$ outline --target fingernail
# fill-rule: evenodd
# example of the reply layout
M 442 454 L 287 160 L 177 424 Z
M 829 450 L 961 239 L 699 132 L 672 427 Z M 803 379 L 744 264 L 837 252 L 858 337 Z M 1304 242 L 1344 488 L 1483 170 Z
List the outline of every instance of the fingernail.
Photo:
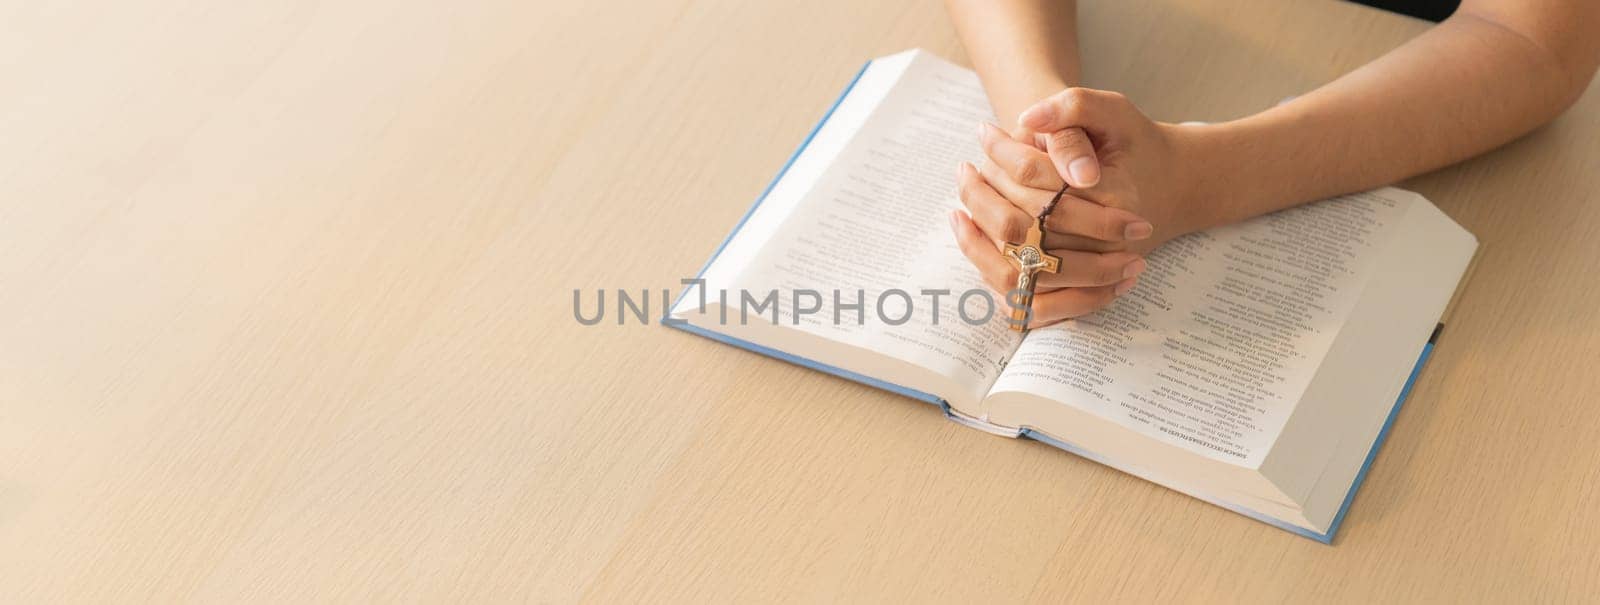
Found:
M 1137 282 L 1137 278 L 1130 278 L 1119 283 L 1116 287 L 1114 292 L 1118 296 L 1125 294 L 1135 286 Z
M 988 135 L 988 131 L 989 123 L 981 121 L 978 124 L 978 131 L 977 133 L 980 140 L 985 139 Z
M 1124 234 L 1125 239 L 1133 241 L 1141 240 L 1149 238 L 1153 233 L 1153 227 L 1152 223 L 1140 221 L 1126 225 Z
M 1099 177 L 1098 163 L 1094 158 L 1083 157 L 1074 160 L 1068 165 L 1068 170 L 1074 181 L 1075 186 L 1081 188 L 1093 187 L 1097 182 Z
M 1128 279 L 1137 276 L 1141 273 L 1144 273 L 1145 263 L 1143 258 L 1137 258 L 1122 268 L 1122 279 Z
M 958 230 L 959 226 L 958 223 L 959 223 L 957 215 L 960 212 L 957 210 L 952 210 L 948 215 L 949 224 L 953 230 Z

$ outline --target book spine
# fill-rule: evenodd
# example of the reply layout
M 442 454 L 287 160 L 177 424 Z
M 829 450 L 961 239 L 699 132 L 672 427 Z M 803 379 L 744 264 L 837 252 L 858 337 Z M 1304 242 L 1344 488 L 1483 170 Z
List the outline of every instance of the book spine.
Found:
M 960 413 L 953 408 L 946 402 L 942 402 L 942 407 L 947 418 L 959 424 L 992 434 L 1010 438 L 1017 438 L 1023 435 L 1024 429 L 1020 427 L 1009 427 L 988 422 L 986 417 L 979 418 Z

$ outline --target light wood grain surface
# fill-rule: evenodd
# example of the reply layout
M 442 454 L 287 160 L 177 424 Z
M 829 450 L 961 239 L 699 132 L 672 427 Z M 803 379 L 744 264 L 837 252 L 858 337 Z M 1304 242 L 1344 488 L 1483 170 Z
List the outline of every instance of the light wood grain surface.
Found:
M 1600 588 L 1600 270 L 1600 92 L 1549 127 L 1494 154 L 1409 182 L 1482 240 L 1486 254 L 1437 351 L 1399 417 L 1333 547 L 1321 545 L 1033 442 L 1001 439 L 947 422 L 932 407 L 657 326 L 580 326 L 571 315 L 574 288 L 674 288 L 699 267 L 865 59 L 916 46 L 963 59 L 939 2 L 660 0 L 640 2 L 286 0 L 281 2 L 5 2 L 0 24 L 0 601 L 397 601 L 1240 600 L 1436 601 L 1594 598 Z M 1085 0 L 1082 22 L 1088 84 L 1123 90 L 1160 120 L 1216 120 L 1245 114 L 1322 83 L 1423 31 L 1424 23 L 1332 1 Z

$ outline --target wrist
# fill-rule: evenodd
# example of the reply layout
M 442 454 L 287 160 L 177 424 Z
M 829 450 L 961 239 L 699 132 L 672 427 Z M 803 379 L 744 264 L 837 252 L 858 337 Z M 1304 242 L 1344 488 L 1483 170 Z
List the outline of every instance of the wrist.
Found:
M 1225 131 L 1226 125 L 1194 122 L 1161 125 L 1172 153 L 1169 193 L 1172 207 L 1177 208 L 1177 235 L 1209 229 L 1227 223 L 1226 205 L 1228 200 L 1226 178 L 1236 168 L 1228 165 L 1231 144 Z
M 1175 147 L 1183 167 L 1184 203 L 1194 209 L 1205 228 L 1238 222 L 1328 195 L 1308 185 L 1315 181 L 1324 164 L 1312 160 L 1307 141 L 1319 141 L 1303 116 L 1280 107 L 1224 123 L 1189 123 L 1176 126 Z

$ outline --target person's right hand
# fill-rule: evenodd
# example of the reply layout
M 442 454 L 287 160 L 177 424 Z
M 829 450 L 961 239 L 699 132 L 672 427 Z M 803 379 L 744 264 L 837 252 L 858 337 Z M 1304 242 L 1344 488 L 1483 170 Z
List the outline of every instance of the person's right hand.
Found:
M 1199 152 L 1221 153 L 1220 149 L 1205 149 L 1195 142 L 1196 127 L 1158 122 L 1144 115 L 1128 98 L 1116 92 L 1070 87 L 1035 104 L 1019 116 L 1019 129 L 1033 134 L 1035 142 L 1043 142 L 1044 154 L 1033 152 L 1039 145 L 1027 145 L 989 133 L 984 142 L 991 158 L 1012 157 L 1009 171 L 984 171 L 984 176 L 1002 195 L 1026 209 L 1027 188 L 1044 189 L 1058 186 L 1063 180 L 1073 183 L 1072 195 L 1105 207 L 1124 210 L 1147 221 L 1144 225 L 1126 224 L 1126 234 L 1106 233 L 1099 239 L 1122 240 L 1124 249 L 1145 253 L 1176 237 L 1215 225 L 1222 220 L 1213 207 L 1194 203 L 1190 198 L 1198 177 Z
M 1034 311 L 1038 325 L 1086 314 L 1104 307 L 1132 288 L 1146 264 L 1139 256 L 1171 238 L 1193 230 L 1192 215 L 1177 200 L 1174 189 L 1181 179 L 1139 179 L 1139 175 L 1177 176 L 1177 152 L 1167 129 L 1174 127 L 1149 120 L 1120 94 L 1069 88 L 1024 112 L 1022 142 L 989 125 L 980 134 L 987 157 L 982 170 L 963 164 L 958 175 L 962 200 L 972 215 L 952 216 L 952 227 L 964 252 L 992 287 L 1003 294 L 1015 285 L 1016 270 L 998 252 L 1001 241 L 1021 242 L 1031 222 L 1068 179 L 1074 186 L 1045 221 L 1045 251 L 1063 258 L 1061 273 L 1040 275 Z M 1157 203 L 1148 203 L 1145 192 L 1154 192 Z

